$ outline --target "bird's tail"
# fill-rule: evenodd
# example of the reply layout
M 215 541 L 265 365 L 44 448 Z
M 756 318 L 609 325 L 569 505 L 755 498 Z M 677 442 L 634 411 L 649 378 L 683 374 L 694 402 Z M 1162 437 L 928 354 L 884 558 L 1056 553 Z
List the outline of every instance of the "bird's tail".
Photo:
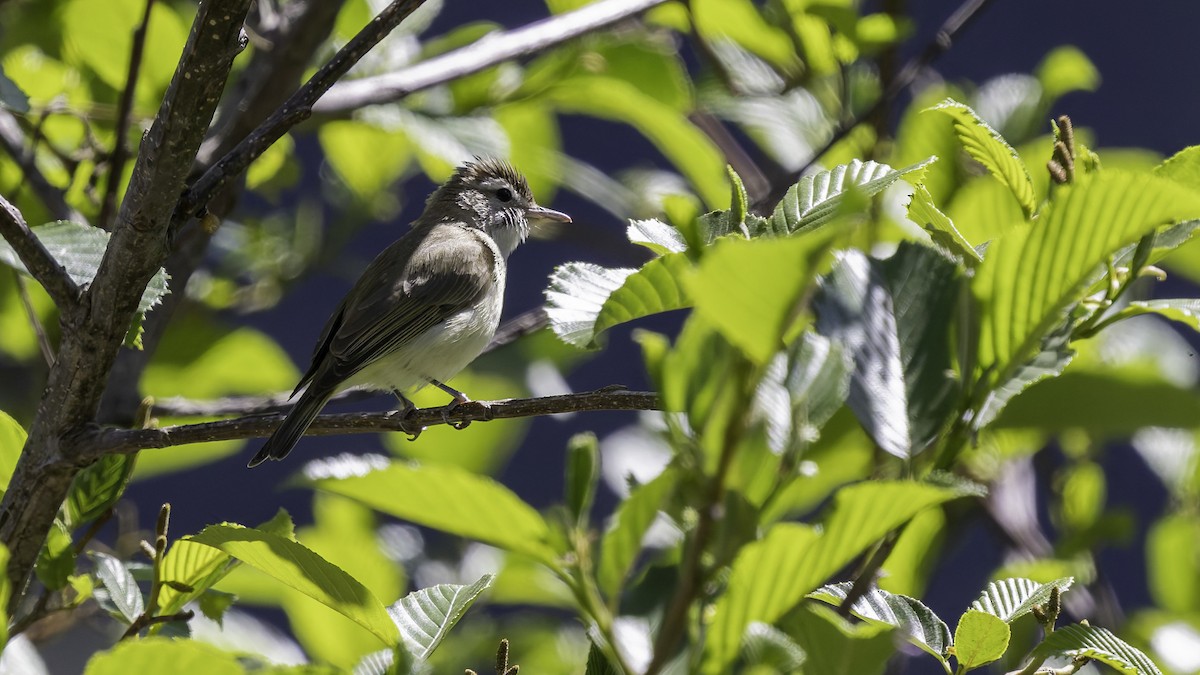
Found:
M 248 462 L 248 467 L 253 467 L 268 459 L 281 460 L 286 457 L 325 405 L 331 394 L 327 392 L 316 392 L 311 385 L 301 396 L 284 420 L 254 457 Z

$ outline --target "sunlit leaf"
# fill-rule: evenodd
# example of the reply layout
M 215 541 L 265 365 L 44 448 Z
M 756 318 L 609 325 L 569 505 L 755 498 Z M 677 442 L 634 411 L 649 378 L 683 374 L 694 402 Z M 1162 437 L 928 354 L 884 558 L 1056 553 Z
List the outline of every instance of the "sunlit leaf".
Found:
M 599 587 L 609 597 L 617 597 L 623 583 L 640 551 L 643 538 L 670 493 L 675 487 L 676 473 L 668 469 L 653 480 L 634 489 L 629 496 L 617 507 L 601 540 L 600 553 L 596 574 Z
M 991 614 L 973 609 L 968 611 L 961 617 L 955 632 L 954 641 L 955 655 L 961 666 L 969 670 L 999 659 L 1007 650 L 1010 638 L 1010 629 L 1006 622 Z
M 65 504 L 68 527 L 74 528 L 98 518 L 104 514 L 120 497 L 133 472 L 136 455 L 130 454 L 106 455 L 82 470 L 74 478 Z
M 1067 591 L 1074 583 L 1073 577 L 1063 577 L 1052 582 L 1043 584 L 1026 578 L 1007 578 L 990 582 L 979 598 L 970 605 L 973 609 L 991 614 L 1009 623 L 1031 611 L 1035 605 L 1045 605 L 1055 588 L 1061 593 Z
M 10 416 L 5 411 L 0 411 L 0 490 L 6 490 L 26 441 L 27 435 L 24 429 Z
M 805 652 L 804 671 L 823 675 L 881 675 L 888 661 L 896 652 L 896 646 L 890 625 L 846 621 L 832 609 L 818 603 L 809 603 L 799 607 L 780 622 L 781 629 L 796 640 Z
M 930 609 L 917 599 L 892 593 L 876 588 L 870 588 L 851 606 L 850 612 L 863 620 L 893 626 L 906 636 L 910 642 L 945 663 L 947 649 L 952 643 L 950 631 L 947 625 Z M 850 582 L 826 585 L 808 596 L 836 606 L 842 605 L 854 583 Z
M 246 672 L 235 655 L 196 640 L 181 640 L 159 637 L 120 641 L 110 650 L 97 653 L 88 662 L 83 675 L 125 675 L 129 673 L 171 673 L 179 675 L 241 675 Z
M 864 198 L 879 194 L 901 178 L 919 176 L 922 171 L 937 161 L 937 157 L 928 157 L 922 161 L 898 170 L 885 164 L 855 160 L 830 170 L 806 176 L 788 190 L 770 218 L 770 229 L 778 234 L 815 229 L 834 219 L 849 189 Z
M 1103 627 L 1076 624 L 1060 627 L 1048 636 L 1035 650 L 1035 656 L 1087 657 L 1108 665 L 1120 672 L 1132 675 L 1161 675 L 1161 671 L 1145 654 L 1119 638 Z
M 123 562 L 113 556 L 100 552 L 92 552 L 91 556 L 95 564 L 95 575 L 107 592 L 109 598 L 128 624 L 134 621 L 144 612 L 144 603 L 141 591 L 129 570 Z
M 426 660 L 442 642 L 448 633 L 484 591 L 490 587 L 494 577 L 490 575 L 485 575 L 471 585 L 441 584 L 410 593 L 389 608 L 388 612 L 399 628 L 403 643 L 417 660 Z
M 1053 101 L 1065 94 L 1074 91 L 1094 91 L 1100 84 L 1100 75 L 1095 66 L 1082 50 L 1072 45 L 1061 45 L 1046 55 L 1036 69 L 1036 75 L 1042 87 L 1046 99 Z
M 954 119 L 954 127 L 960 142 L 971 157 L 982 164 L 995 178 L 1008 187 L 1026 215 L 1031 215 L 1037 208 L 1032 183 L 1027 170 L 1017 153 L 994 129 L 985 122 L 969 107 L 950 98 L 929 109 L 942 112 Z
M 924 185 L 917 185 L 908 208 L 908 217 L 928 232 L 934 244 L 942 250 L 972 266 L 983 260 L 982 256 L 959 231 L 951 220 L 934 204 L 933 199 Z

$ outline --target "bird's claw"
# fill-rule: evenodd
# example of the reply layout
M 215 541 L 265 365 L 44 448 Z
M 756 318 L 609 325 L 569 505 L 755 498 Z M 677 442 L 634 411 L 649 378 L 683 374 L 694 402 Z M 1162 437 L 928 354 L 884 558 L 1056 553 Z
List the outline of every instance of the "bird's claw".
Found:
M 471 420 L 468 419 L 456 421 L 449 420 L 451 414 L 462 404 L 471 401 L 464 397 L 462 400 L 454 399 L 442 409 L 442 418 L 443 422 L 457 430 L 462 430 L 466 428 L 471 424 Z
M 401 402 L 409 404 L 400 409 L 394 410 L 392 414 L 398 414 L 401 418 L 400 423 L 402 432 L 408 436 L 407 440 L 411 442 L 417 440 L 427 427 L 423 426 L 414 426 L 411 422 L 413 416 L 416 412 L 417 408 L 405 399 L 401 398 Z

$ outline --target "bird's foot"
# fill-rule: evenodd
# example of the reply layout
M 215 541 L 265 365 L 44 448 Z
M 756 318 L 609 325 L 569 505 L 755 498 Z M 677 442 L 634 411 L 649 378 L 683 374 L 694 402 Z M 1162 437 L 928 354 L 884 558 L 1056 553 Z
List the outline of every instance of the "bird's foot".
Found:
M 466 429 L 471 423 L 471 420 L 450 421 L 449 417 L 461 405 L 472 401 L 464 393 L 446 385 L 436 380 L 430 379 L 429 382 L 452 396 L 453 400 L 442 409 L 442 419 L 444 423 L 458 430 Z
M 418 408 L 406 397 L 398 390 L 392 390 L 400 403 L 400 407 L 393 413 L 401 415 L 401 425 L 403 433 L 407 433 L 409 442 L 416 441 L 426 428 L 425 426 L 417 426 L 412 423 L 412 418 Z

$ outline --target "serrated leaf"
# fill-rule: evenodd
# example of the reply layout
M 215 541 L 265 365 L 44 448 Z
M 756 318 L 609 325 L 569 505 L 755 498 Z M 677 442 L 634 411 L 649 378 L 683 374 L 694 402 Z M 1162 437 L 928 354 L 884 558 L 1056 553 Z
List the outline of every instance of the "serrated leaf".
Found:
M 937 208 L 930 193 L 924 185 L 916 185 L 908 209 L 907 216 L 924 229 L 930 236 L 935 246 L 972 267 L 983 260 L 982 256 L 959 231 L 949 217 Z
M 413 672 L 412 667 L 412 658 L 404 648 L 381 650 L 367 654 L 355 665 L 352 671 L 352 675 L 394 675 Z
M 131 454 L 108 455 L 81 470 L 74 479 L 66 502 L 67 526 L 73 528 L 94 520 L 103 515 L 120 497 L 133 472 L 136 456 Z
M 947 625 L 930 609 L 918 600 L 907 596 L 891 593 L 878 588 L 870 588 L 850 608 L 851 613 L 866 621 L 893 626 L 906 635 L 909 642 L 945 663 L 947 649 L 952 643 L 951 634 Z M 853 585 L 850 581 L 824 586 L 808 596 L 841 607 Z
M 1008 187 L 1026 215 L 1031 216 L 1037 208 L 1032 182 L 1027 169 L 1017 153 L 996 131 L 979 117 L 970 107 L 951 99 L 946 100 L 928 110 L 941 112 L 951 117 L 960 142 L 971 157 L 982 164 L 995 178 Z
M 223 619 L 225 614 L 237 598 L 234 594 L 217 591 L 210 589 L 200 595 L 197 603 L 202 614 L 207 618 L 215 622 L 219 625 L 223 625 Z
M 961 617 L 955 632 L 954 645 L 955 655 L 961 667 L 970 670 L 999 659 L 1006 652 L 1011 636 L 1009 625 L 1001 619 L 989 613 L 971 609 Z
M 31 229 L 41 243 L 80 288 L 89 285 L 95 277 L 111 236 L 107 231 L 67 221 L 56 221 Z M 137 312 L 143 314 L 154 307 L 168 291 L 168 276 L 161 267 L 150 280 L 140 299 Z M 23 264 L 6 241 L 0 241 L 0 261 L 27 274 Z
M 675 471 L 668 469 L 651 481 L 636 488 L 615 510 L 600 543 L 600 556 L 597 566 L 597 581 L 600 589 L 609 598 L 618 596 L 623 583 L 638 555 L 644 536 L 675 485 L 676 479 Z
M 440 584 L 411 593 L 387 609 L 399 629 L 403 643 L 417 660 L 426 660 L 445 638 L 447 634 L 484 591 L 490 587 L 494 579 L 494 575 L 485 575 L 471 585 Z
M 1142 301 L 1132 301 L 1116 315 L 1121 317 L 1147 314 L 1156 314 L 1173 321 L 1181 323 L 1196 331 L 1200 331 L 1200 299 L 1188 298 L 1174 298 L 1170 299 L 1157 299 Z
M 1033 580 L 1022 578 L 1008 578 L 990 582 L 979 598 L 970 605 L 973 609 L 991 614 L 1009 623 L 1031 611 L 1035 605 L 1045 604 L 1049 599 L 1053 588 L 1057 588 L 1060 593 L 1068 590 L 1074 583 L 1074 577 L 1064 577 L 1049 583 L 1041 584 Z
M 399 638 L 399 632 L 385 608 L 370 590 L 345 572 L 296 541 L 264 531 L 232 525 L 213 525 L 192 537 L 191 541 L 216 548 L 342 614 L 370 632 L 386 645 L 395 645 Z
M 870 259 L 855 251 L 847 251 L 825 280 L 815 305 L 818 331 L 843 345 L 854 359 L 855 369 L 850 385 L 849 404 L 862 424 L 884 451 L 899 457 L 909 457 L 923 449 L 934 438 L 956 401 L 959 383 L 947 374 L 952 372 L 950 330 L 954 317 L 960 280 L 956 266 L 929 248 L 906 242 L 887 260 Z
M 605 657 L 602 651 L 592 642 L 589 648 L 584 675 L 617 675 L 617 671 L 612 666 Z
M 823 426 L 842 406 L 848 396 L 853 361 L 840 344 L 814 332 L 806 331 L 783 353 L 776 355 L 765 371 L 755 395 L 755 410 L 766 422 L 768 443 L 774 453 L 781 454 L 791 447 L 796 449 L 815 440 Z
M 745 546 L 734 561 L 725 593 L 717 600 L 702 663 L 703 673 L 723 673 L 736 655 L 746 628 L 753 622 L 773 623 L 831 575 L 880 538 L 925 509 L 957 497 L 956 492 L 919 483 L 903 482 L 875 482 L 849 486 L 837 491 L 834 510 L 821 530 L 809 526 L 789 523 L 774 525 L 762 540 Z
M 707 252 L 693 274 L 685 277 L 685 286 L 695 303 L 696 310 L 727 339 L 761 365 L 784 347 L 783 340 L 797 316 L 799 303 L 811 287 L 821 260 L 826 254 L 830 238 L 821 234 L 783 238 L 765 238 L 746 240 L 734 237 L 722 239 Z
M 1161 675 L 1161 671 L 1144 653 L 1125 642 L 1105 628 L 1078 624 L 1058 628 L 1045 639 L 1034 651 L 1035 657 L 1063 656 L 1068 658 L 1083 657 L 1095 659 L 1121 672 L 1133 675 Z
M 164 585 L 159 594 L 159 604 L 156 614 L 168 615 L 180 612 L 187 603 L 197 598 L 227 575 L 236 563 L 229 555 L 218 549 L 183 538 L 172 543 L 163 560 L 160 574 Z M 256 528 L 288 539 L 294 538 L 293 526 L 290 516 L 281 508 L 272 519 Z
M 338 477 L 323 476 L 311 473 L 298 481 L 314 488 L 352 498 L 382 512 L 422 525 L 528 555 L 545 562 L 554 561 L 555 554 L 548 544 L 549 528 L 540 514 L 505 487 L 488 478 L 448 465 L 413 465 L 395 461 L 357 475 Z
M 997 384 L 1006 382 L 1040 352 L 1049 336 L 1064 325 L 1066 311 L 1081 300 L 1107 258 L 1160 226 L 1200 217 L 1200 195 L 1166 179 L 1150 176 L 1107 171 L 1061 188 L 1034 224 L 1014 230 L 992 242 L 972 284 L 982 315 L 979 349 L 979 363 L 993 373 L 992 381 Z
M 647 219 L 645 220 L 631 220 L 627 230 L 627 237 L 633 243 L 642 245 L 659 255 L 684 252 L 688 247 L 681 232 L 668 224 L 656 219 Z
M 919 163 L 897 170 L 885 164 L 855 160 L 830 170 L 803 177 L 799 182 L 788 190 L 769 220 L 769 227 L 776 235 L 815 229 L 830 222 L 836 215 L 848 191 L 853 187 L 854 192 L 865 199 L 878 194 L 903 177 L 919 173 L 938 159 L 932 156 Z
M 108 593 L 109 599 L 129 624 L 135 621 L 144 611 L 144 599 L 136 581 L 124 563 L 117 558 L 101 552 L 92 552 L 91 556 L 95 564 L 95 575 Z

